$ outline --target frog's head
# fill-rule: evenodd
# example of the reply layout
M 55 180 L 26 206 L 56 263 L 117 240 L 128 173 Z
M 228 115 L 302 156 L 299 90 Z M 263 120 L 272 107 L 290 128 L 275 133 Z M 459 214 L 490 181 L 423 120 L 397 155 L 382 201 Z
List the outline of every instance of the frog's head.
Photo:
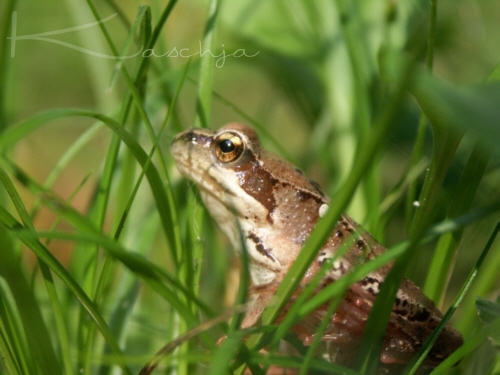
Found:
M 213 215 L 217 217 L 217 211 L 224 209 L 231 212 L 235 215 L 254 219 L 269 218 L 272 212 L 274 203 L 273 192 L 276 181 L 273 175 L 262 166 L 265 161 L 261 160 L 261 147 L 257 136 L 253 129 L 240 124 L 228 124 L 216 132 L 206 129 L 191 129 L 177 135 L 172 142 L 171 151 L 173 157 L 180 172 L 196 183 L 206 204 Z

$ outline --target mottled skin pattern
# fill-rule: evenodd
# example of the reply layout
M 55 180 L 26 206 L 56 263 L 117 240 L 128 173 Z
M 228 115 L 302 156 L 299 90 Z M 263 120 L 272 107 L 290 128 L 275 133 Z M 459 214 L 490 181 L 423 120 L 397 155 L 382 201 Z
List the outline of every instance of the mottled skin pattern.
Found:
M 240 248 L 240 238 L 243 237 L 251 260 L 252 292 L 258 296 L 252 310 L 247 314 L 243 327 L 254 325 L 273 294 L 275 289 L 293 263 L 317 221 L 328 210 L 329 198 L 295 166 L 262 148 L 255 132 L 246 126 L 232 123 L 215 132 L 204 129 L 188 130 L 176 136 L 172 143 L 171 152 L 181 173 L 195 182 L 209 211 L 236 249 Z M 417 286 L 405 279 L 398 293 L 384 340 L 379 373 L 398 373 L 402 365 L 409 361 L 442 318 L 442 314 Z M 391 266 L 390 263 L 351 286 L 322 338 L 329 346 L 330 360 L 349 366 L 353 366 L 366 321 L 374 299 Z M 343 215 L 302 281 L 305 286 L 319 270 L 322 264 L 330 260 L 331 268 L 323 279 L 322 285 L 326 286 L 348 272 L 352 267 L 374 258 L 386 250 L 347 215 Z M 448 324 L 424 362 L 425 367 L 434 367 L 462 344 L 462 335 Z M 320 308 L 295 327 L 294 331 L 305 345 L 309 343 L 326 311 Z M 350 249 L 339 259 L 332 263 L 331 259 L 345 240 L 353 242 Z

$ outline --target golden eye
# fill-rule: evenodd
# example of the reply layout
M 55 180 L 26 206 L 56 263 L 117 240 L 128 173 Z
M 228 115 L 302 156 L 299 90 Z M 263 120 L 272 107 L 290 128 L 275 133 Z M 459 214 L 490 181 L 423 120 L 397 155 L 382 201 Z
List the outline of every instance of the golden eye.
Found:
M 228 132 L 222 134 L 216 139 L 215 152 L 216 155 L 219 160 L 225 163 L 234 161 L 241 155 L 244 149 L 244 146 L 241 138 L 236 134 Z

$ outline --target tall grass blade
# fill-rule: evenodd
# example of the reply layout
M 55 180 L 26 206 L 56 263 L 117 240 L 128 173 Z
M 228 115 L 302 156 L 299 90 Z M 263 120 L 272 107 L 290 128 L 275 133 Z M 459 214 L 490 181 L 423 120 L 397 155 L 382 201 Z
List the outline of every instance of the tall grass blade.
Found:
M 199 79 L 198 87 L 196 127 L 210 128 L 211 120 L 211 108 L 212 88 L 214 64 L 214 57 L 213 52 L 215 48 L 217 24 L 219 9 L 219 0 L 210 0 L 209 7 L 205 29 L 203 43 L 203 51 L 200 52 L 201 56 L 200 78 Z

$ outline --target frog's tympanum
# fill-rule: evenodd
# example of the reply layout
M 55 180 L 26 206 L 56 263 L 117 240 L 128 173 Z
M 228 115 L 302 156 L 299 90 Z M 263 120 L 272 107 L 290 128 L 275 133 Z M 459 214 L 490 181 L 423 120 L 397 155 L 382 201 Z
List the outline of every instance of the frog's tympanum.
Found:
M 216 132 L 204 129 L 192 129 L 177 135 L 171 144 L 171 152 L 181 173 L 196 183 L 207 209 L 235 247 L 240 250 L 243 238 L 249 256 L 253 293 L 258 295 L 251 311 L 247 315 L 242 325 L 246 328 L 255 324 L 276 288 L 293 263 L 317 221 L 328 209 L 330 199 L 295 166 L 262 148 L 255 131 L 246 126 L 232 122 Z M 442 318 L 442 314 L 417 286 L 405 278 L 398 292 L 391 314 L 380 357 L 380 373 L 394 373 L 413 357 Z M 369 311 L 392 264 L 388 264 L 353 284 L 347 292 L 321 339 L 330 345 L 328 350 L 331 362 L 353 367 Z M 353 267 L 376 257 L 386 250 L 347 215 L 343 215 L 320 251 L 300 284 L 305 287 L 320 270 L 321 265 L 330 260 L 330 266 L 319 287 L 332 283 L 350 271 Z M 428 368 L 435 367 L 463 343 L 461 334 L 448 324 L 425 360 L 424 365 Z M 327 309 L 320 308 L 292 329 L 307 346 Z M 343 242 L 351 238 L 350 249 L 340 257 L 331 261 Z

